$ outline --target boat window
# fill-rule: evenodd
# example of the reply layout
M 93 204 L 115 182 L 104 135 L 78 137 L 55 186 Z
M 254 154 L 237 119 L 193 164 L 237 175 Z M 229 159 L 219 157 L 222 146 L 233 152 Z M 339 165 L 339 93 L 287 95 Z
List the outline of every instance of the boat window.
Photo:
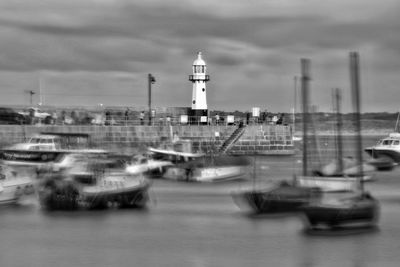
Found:
M 390 140 L 384 139 L 386 140 L 383 140 L 382 144 L 385 145 L 390 145 L 391 144 L 391 140 Z
M 393 145 L 399 145 L 400 143 L 400 141 L 398 140 L 394 140 L 392 144 Z
M 40 143 L 40 140 L 42 139 L 38 138 L 31 138 L 29 142 L 30 143 L 36 144 Z

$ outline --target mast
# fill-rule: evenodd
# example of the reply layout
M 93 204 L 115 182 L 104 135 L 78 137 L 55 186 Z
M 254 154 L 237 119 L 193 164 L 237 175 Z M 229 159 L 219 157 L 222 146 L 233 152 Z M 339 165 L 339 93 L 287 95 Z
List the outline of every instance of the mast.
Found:
M 39 102 L 40 100 L 39 105 L 43 105 L 44 103 L 43 104 L 42 93 L 42 81 L 40 76 L 39 79 Z
M 396 122 L 395 129 L 395 130 L 393 131 L 398 132 L 398 127 L 400 115 L 400 111 L 399 110 Z
M 309 114 L 308 106 L 309 102 L 309 91 L 310 69 L 310 59 L 301 59 L 301 84 L 302 102 L 303 124 L 303 176 L 307 176 L 308 172 L 308 162 L 307 158 L 308 154 L 308 136 Z
M 295 114 L 297 106 L 297 76 L 294 76 L 294 100 L 293 115 L 292 113 L 293 117 L 293 137 L 295 133 Z
M 359 56 L 358 52 L 350 52 L 350 77 L 352 93 L 352 100 L 354 111 L 354 120 L 356 131 L 357 136 L 356 145 L 356 157 L 359 168 L 359 172 L 358 172 L 360 183 L 360 187 L 361 191 L 364 191 L 364 187 L 362 179 L 363 175 L 362 156 L 362 141 L 361 130 L 360 109 L 361 111 L 360 102 L 360 89 L 359 60 Z
M 343 172 L 343 162 L 342 135 L 341 137 L 342 131 L 342 126 L 341 105 L 341 91 L 338 87 L 333 90 L 335 104 L 336 114 L 336 128 L 337 134 L 336 132 L 337 138 L 337 152 L 338 168 L 341 175 Z

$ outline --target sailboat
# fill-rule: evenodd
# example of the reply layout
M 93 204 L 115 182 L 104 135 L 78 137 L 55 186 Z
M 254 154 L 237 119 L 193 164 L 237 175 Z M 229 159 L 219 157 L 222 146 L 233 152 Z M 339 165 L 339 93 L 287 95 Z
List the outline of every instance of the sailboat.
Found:
M 343 157 L 342 127 L 341 102 L 341 91 L 338 87 L 332 90 L 333 93 L 334 111 L 336 111 L 336 129 L 334 130 L 335 134 L 336 158 L 321 168 L 320 170 L 323 175 L 338 176 L 354 177 L 358 175 L 359 168 L 358 164 L 360 163 L 353 157 Z M 361 162 L 364 174 L 362 178 L 363 181 L 367 181 L 372 180 L 373 176 L 373 172 L 376 171 L 376 166 L 372 164 L 369 160 L 368 162 Z
M 358 186 L 356 190 L 352 192 L 338 193 L 325 193 L 322 198 L 311 202 L 302 208 L 306 218 L 307 225 L 313 229 L 322 226 L 332 228 L 337 227 L 360 226 L 374 226 L 378 220 L 379 214 L 379 202 L 370 193 L 365 191 L 362 179 L 363 174 L 362 155 L 361 123 L 360 118 L 359 66 L 359 54 L 353 51 L 350 55 L 350 73 L 352 92 L 353 104 L 355 111 L 355 119 L 357 134 L 357 147 L 356 154 L 358 162 Z
M 303 158 L 302 175 L 296 176 L 296 185 L 302 187 L 317 187 L 326 192 L 338 192 L 353 191 L 357 186 L 358 179 L 354 177 L 350 177 L 340 172 L 325 172 L 325 169 L 313 170 L 310 167 L 311 163 L 309 157 L 311 148 L 309 142 L 309 135 L 310 125 L 315 123 L 310 122 L 311 118 L 309 110 L 309 91 L 310 69 L 310 62 L 306 59 L 302 59 L 302 82 L 301 86 L 302 92 L 303 122 Z M 313 136 L 315 145 L 317 142 L 315 130 Z
M 308 134 L 310 122 L 309 109 L 309 88 L 308 83 L 310 79 L 310 61 L 307 59 L 301 59 L 302 75 L 302 91 L 303 123 L 303 160 L 302 175 L 298 176 L 294 175 L 292 180 L 286 181 L 271 185 L 265 188 L 253 189 L 232 193 L 235 202 L 239 207 L 243 206 L 243 203 L 247 203 L 256 213 L 281 212 L 296 211 L 311 201 L 317 200 L 321 198 L 323 192 L 354 192 L 358 185 L 358 177 L 349 177 L 341 173 L 329 174 L 331 175 L 311 172 L 309 164 L 309 151 Z
M 299 183 L 298 178 L 294 175 L 292 180 L 272 184 L 263 188 L 255 188 L 255 186 L 251 189 L 231 193 L 234 201 L 240 208 L 248 206 L 256 213 L 290 212 L 297 211 L 304 205 L 315 199 L 320 199 L 322 192 L 319 186 L 314 186 L 311 184 L 306 184 L 306 187 Z M 308 88 L 306 85 L 308 80 L 309 60 L 302 59 L 301 63 L 302 67 L 302 78 L 303 84 L 302 88 L 303 104 L 303 125 L 305 125 L 303 131 L 303 137 L 304 141 L 303 146 L 306 152 L 307 145 L 307 124 L 306 126 L 308 115 Z M 303 163 L 307 163 L 307 153 L 304 153 L 303 156 Z M 307 174 L 307 164 L 303 164 L 303 172 Z
M 290 181 L 286 181 L 284 180 L 276 183 L 268 184 L 267 186 L 260 188 L 256 186 L 256 158 L 254 158 L 253 164 L 254 168 L 253 173 L 253 183 L 252 188 L 231 193 L 233 200 L 238 207 L 244 210 L 249 210 L 255 214 L 274 213 L 283 213 L 299 211 L 301 207 L 307 204 L 313 199 L 317 199 L 321 197 L 322 192 L 319 188 L 303 187 L 297 186 L 294 180 Z

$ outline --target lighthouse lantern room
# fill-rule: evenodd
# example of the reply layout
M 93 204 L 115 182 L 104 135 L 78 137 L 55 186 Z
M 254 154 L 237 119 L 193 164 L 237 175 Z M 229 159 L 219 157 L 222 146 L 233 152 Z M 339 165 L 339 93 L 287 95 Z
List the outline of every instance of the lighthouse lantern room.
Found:
M 203 116 L 207 116 L 207 109 L 206 86 L 206 82 L 209 81 L 209 75 L 206 75 L 206 62 L 202 58 L 202 53 L 198 51 L 197 59 L 193 63 L 193 74 L 189 76 L 189 81 L 191 81 L 193 85 L 192 94 L 192 102 L 191 106 L 192 112 L 191 116 L 198 117 Z

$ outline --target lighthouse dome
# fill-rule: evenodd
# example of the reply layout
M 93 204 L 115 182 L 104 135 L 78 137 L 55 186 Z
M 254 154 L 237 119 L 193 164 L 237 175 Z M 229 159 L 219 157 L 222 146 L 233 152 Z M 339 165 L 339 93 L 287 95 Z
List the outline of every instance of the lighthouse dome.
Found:
M 200 52 L 198 52 L 198 56 L 197 58 L 193 63 L 193 65 L 201 65 L 205 66 L 206 64 L 206 63 L 202 58 L 202 53 Z

